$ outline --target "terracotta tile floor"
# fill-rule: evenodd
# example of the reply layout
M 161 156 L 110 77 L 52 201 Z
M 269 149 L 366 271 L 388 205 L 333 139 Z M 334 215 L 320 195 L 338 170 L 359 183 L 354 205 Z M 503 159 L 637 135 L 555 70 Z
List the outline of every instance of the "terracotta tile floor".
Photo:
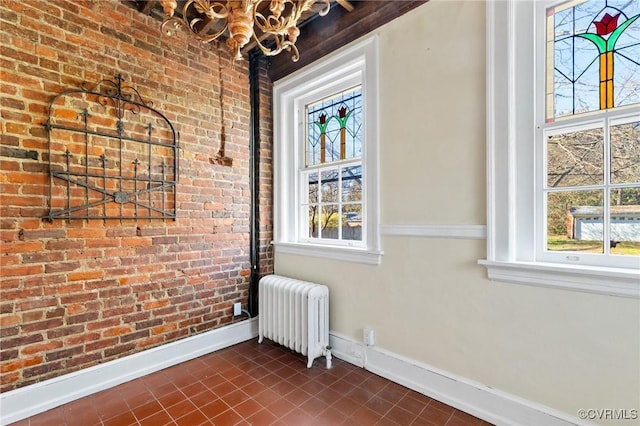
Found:
M 179 425 L 191 426 L 204 425 L 320 425 L 324 426 L 343 425 L 444 425 L 449 426 L 472 425 L 489 425 L 483 421 L 333 357 L 333 369 L 326 370 L 324 358 L 317 359 L 311 369 L 306 369 L 306 361 L 303 357 L 275 344 L 264 342 L 259 346 L 257 338 L 123 384 L 18 422 L 14 426 L 41 425 L 54 426 Z

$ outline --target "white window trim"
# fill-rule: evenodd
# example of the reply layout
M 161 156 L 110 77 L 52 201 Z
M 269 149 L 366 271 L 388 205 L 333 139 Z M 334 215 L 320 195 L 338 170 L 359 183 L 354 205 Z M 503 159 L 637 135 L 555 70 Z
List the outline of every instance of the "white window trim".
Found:
M 487 259 L 478 261 L 487 267 L 489 279 L 493 280 L 625 297 L 640 298 L 640 262 L 637 268 L 615 268 L 549 263 L 536 261 L 535 244 L 535 164 L 541 161 L 535 147 L 535 79 L 542 76 L 536 76 L 535 51 L 535 1 L 506 0 L 486 2 L 487 36 L 487 86 Z
M 382 253 L 380 246 L 379 220 L 379 129 L 378 37 L 373 35 L 274 83 L 274 252 L 301 255 L 371 264 L 380 264 Z M 299 204 L 298 170 L 303 167 L 298 127 L 303 118 L 298 116 L 296 103 L 314 93 L 324 91 L 329 86 L 352 80 L 355 75 L 361 81 L 363 94 L 364 134 L 365 145 L 362 153 L 363 178 L 365 182 L 363 200 L 366 242 L 366 247 L 354 247 L 308 242 L 298 239 L 299 224 L 297 211 Z

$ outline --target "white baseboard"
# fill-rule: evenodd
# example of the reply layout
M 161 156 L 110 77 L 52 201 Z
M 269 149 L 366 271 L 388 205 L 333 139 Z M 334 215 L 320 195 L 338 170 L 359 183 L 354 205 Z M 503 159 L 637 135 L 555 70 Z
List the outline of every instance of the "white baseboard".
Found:
M 0 394 L 0 425 L 6 425 L 95 393 L 160 370 L 251 339 L 258 337 L 258 325 L 257 318 L 253 318 L 160 346 L 135 354 L 11 391 Z
M 362 343 L 333 332 L 329 335 L 333 356 L 358 366 L 422 394 L 496 425 L 551 426 L 586 425 L 591 424 L 556 410 L 489 387 L 443 370 L 432 367 L 373 346 L 366 346 Z
M 375 347 L 366 346 L 362 343 L 332 332 L 330 336 L 330 344 L 334 356 L 386 378 L 439 401 L 497 425 L 550 426 L 564 426 L 588 423 L 553 409 L 486 386 L 441 370 Z M 35 384 L 0 394 L 0 425 L 6 425 L 95 393 L 160 370 L 251 339 L 258 336 L 257 317 L 249 320 L 227 326 L 144 351 L 139 353 Z

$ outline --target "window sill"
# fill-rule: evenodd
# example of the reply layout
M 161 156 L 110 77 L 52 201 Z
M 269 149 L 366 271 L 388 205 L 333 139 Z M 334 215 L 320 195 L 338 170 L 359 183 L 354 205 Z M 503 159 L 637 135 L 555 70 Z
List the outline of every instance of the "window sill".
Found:
M 273 243 L 276 253 L 300 255 L 352 262 L 376 265 L 380 264 L 383 253 L 382 251 L 370 251 L 366 249 L 347 247 L 329 246 L 305 243 L 277 242 Z
M 492 261 L 479 259 L 479 264 L 484 265 L 488 271 L 488 278 L 491 280 L 553 288 L 623 297 L 640 298 L 640 270 L 633 270 L 617 268 L 591 267 L 553 264 L 538 262 L 526 262 L 516 261 L 512 262 Z

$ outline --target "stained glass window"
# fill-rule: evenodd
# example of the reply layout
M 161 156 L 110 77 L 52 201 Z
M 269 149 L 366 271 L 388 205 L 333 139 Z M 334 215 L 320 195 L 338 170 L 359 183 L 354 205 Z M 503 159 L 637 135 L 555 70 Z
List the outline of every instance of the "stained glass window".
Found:
M 302 214 L 308 216 L 306 237 L 312 239 L 338 241 L 363 241 L 363 207 L 362 126 L 362 89 L 358 86 L 306 105 L 306 130 L 305 169 L 302 173 L 304 184 L 307 190 Z
M 361 156 L 362 148 L 361 132 L 362 126 L 362 94 L 361 87 L 357 87 L 307 106 L 307 122 L 308 140 L 306 152 L 306 165 L 308 166 L 359 157 Z
M 546 120 L 551 122 L 558 118 L 588 112 L 601 110 L 640 103 L 640 0 L 575 0 L 547 9 L 547 73 Z
M 544 138 L 545 172 L 542 187 L 542 200 L 545 207 L 546 252 L 575 252 L 569 259 L 575 259 L 596 254 L 608 256 L 640 256 L 640 124 L 638 110 L 640 103 L 640 0 L 573 0 L 546 10 L 546 67 L 547 73 L 545 122 L 542 126 Z M 585 118 L 582 113 L 591 113 Z

